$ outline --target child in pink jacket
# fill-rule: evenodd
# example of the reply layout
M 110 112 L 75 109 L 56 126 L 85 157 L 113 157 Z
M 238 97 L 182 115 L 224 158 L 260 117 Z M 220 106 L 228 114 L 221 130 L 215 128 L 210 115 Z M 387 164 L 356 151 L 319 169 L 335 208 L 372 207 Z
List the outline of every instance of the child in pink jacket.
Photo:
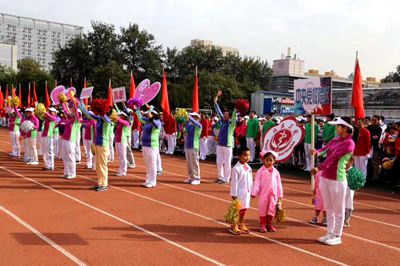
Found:
M 253 188 L 252 193 L 252 197 L 259 197 L 258 205 L 260 222 L 260 232 L 264 233 L 268 231 L 269 232 L 274 232 L 277 230 L 272 225 L 272 221 L 276 211 L 276 207 L 279 199 L 283 197 L 283 192 L 281 180 L 279 171 L 274 167 L 274 165 L 277 155 L 277 153 L 273 151 L 267 151 L 259 155 L 263 158 L 263 166 L 257 171 Z
M 320 216 L 321 211 L 323 211 L 323 216 L 322 223 L 325 227 L 327 225 L 326 212 L 324 206 L 323 198 L 321 192 L 319 185 L 321 177 L 321 172 L 318 172 L 315 176 L 314 188 L 313 193 L 313 198 L 312 203 L 314 206 L 315 212 L 315 216 L 311 219 L 310 223 L 313 224 L 318 224 L 319 214 Z

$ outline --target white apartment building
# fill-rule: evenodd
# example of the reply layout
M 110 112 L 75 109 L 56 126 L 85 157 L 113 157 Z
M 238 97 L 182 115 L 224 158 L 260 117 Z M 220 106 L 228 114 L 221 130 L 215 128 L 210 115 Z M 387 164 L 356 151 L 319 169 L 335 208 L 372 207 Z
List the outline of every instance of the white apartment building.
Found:
M 17 48 L 17 60 L 31 58 L 39 62 L 42 67 L 46 70 L 50 70 L 50 65 L 53 59 L 53 54 L 59 47 L 59 45 L 64 46 L 69 40 L 78 35 L 82 35 L 83 27 L 79 26 L 55 22 L 43 20 L 0 13 L 0 44 L 4 44 L 15 45 Z
M 239 56 L 239 50 L 235 48 L 226 46 L 216 45 L 218 44 L 213 44 L 213 42 L 209 40 L 205 40 L 196 39 L 192 40 L 191 41 L 191 46 L 201 45 L 209 48 L 213 47 L 216 48 L 221 49 L 223 56 L 226 56 L 230 54 L 232 55 Z
M 15 45 L 3 44 L 0 43 L 0 65 L 8 67 L 15 71 L 17 71 L 17 48 Z

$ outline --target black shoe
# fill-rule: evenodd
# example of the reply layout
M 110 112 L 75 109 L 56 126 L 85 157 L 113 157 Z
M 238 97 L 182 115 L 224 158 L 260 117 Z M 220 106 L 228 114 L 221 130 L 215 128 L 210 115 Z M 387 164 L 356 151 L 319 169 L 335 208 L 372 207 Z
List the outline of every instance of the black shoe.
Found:
M 157 171 L 157 176 L 160 176 L 164 173 L 162 171 Z
M 217 178 L 214 182 L 214 183 L 218 183 L 222 181 L 221 179 Z
M 221 184 L 227 184 L 229 182 L 222 181 L 224 180 L 220 180 L 216 183 Z
M 95 190 L 96 191 L 99 187 L 100 186 L 97 186 L 89 188 L 89 190 Z
M 101 187 L 97 187 L 96 191 L 99 192 L 107 191 L 108 190 L 108 186 L 99 186 Z

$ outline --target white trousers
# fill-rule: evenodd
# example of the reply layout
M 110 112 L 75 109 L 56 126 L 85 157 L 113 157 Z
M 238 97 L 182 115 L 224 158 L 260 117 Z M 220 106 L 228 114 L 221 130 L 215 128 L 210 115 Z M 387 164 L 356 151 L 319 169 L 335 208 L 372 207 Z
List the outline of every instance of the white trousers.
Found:
M 157 175 L 157 154 L 159 154 L 159 153 L 158 149 L 147 147 L 142 147 L 143 156 L 146 168 L 146 184 L 150 184 L 154 186 L 156 185 L 157 179 L 156 181 Z
M 44 164 L 44 167 L 48 169 L 54 169 L 54 145 L 53 138 L 51 137 L 43 137 L 42 144 L 42 148 Z
M 167 154 L 173 154 L 175 150 L 176 144 L 176 133 L 172 134 L 166 134 L 167 141 L 168 145 Z
M 114 153 L 114 136 L 115 138 L 114 134 L 111 134 L 109 140 L 109 150 L 108 161 L 114 161 L 115 156 Z
M 92 140 L 83 140 L 83 143 L 86 151 L 87 157 L 87 162 L 86 164 L 87 168 L 93 168 L 94 164 L 94 158 L 93 154 L 91 150 Z
M 59 138 L 60 140 L 59 134 L 54 134 L 53 136 L 53 140 L 54 154 L 54 158 L 58 157 L 59 155 L 59 149 L 60 143 Z
M 87 147 L 84 145 L 83 144 L 84 152 L 84 156 L 87 157 L 88 153 Z M 83 127 L 82 128 L 82 136 L 81 134 L 83 141 L 81 142 L 84 142 L 85 130 L 87 128 Z
M 347 181 L 341 181 L 331 180 L 321 177 L 320 180 L 320 188 L 324 203 L 327 215 L 327 227 L 328 233 L 330 233 L 340 237 L 342 235 L 344 222 L 345 212 L 345 203 L 347 187 Z
M 127 172 L 127 144 L 125 143 L 117 143 L 116 142 L 115 147 L 119 160 L 120 164 L 119 165 L 119 169 L 117 172 L 117 174 L 122 174 L 120 175 L 126 176 Z
M 306 171 L 310 171 L 311 169 L 311 154 L 310 152 L 311 148 L 311 144 L 305 143 L 304 142 L 304 147 L 306 162 Z
M 132 143 L 133 147 L 137 149 L 138 148 L 139 148 L 140 141 L 139 132 L 140 134 L 139 130 L 133 130 L 132 133 Z
M 75 177 L 76 175 L 76 167 L 75 148 L 76 142 L 74 141 L 66 140 L 62 140 L 62 157 L 64 168 L 64 176 L 70 176 Z
M 199 151 L 196 149 L 186 149 L 185 152 L 185 157 L 187 165 L 188 173 L 189 178 L 191 179 L 200 180 L 200 176 L 199 157 Z
M 218 179 L 222 180 L 226 182 L 229 182 L 231 173 L 231 168 L 232 152 L 232 148 L 218 145 L 216 149 L 216 159 L 218 175 Z
M 214 138 L 214 136 L 209 136 L 208 139 L 208 155 L 216 154 L 216 149 L 217 143 Z
M 255 152 L 256 142 L 255 143 L 254 138 L 246 138 L 246 142 L 248 149 L 249 147 L 250 153 L 250 162 L 253 162 L 255 156 Z
M 157 152 L 158 150 L 156 157 L 157 172 L 161 172 L 163 171 L 162 167 L 162 163 L 160 154 L 160 150 L 158 148 Z
M 354 197 L 355 191 L 350 189 L 348 185 L 346 191 L 345 204 L 345 208 L 348 209 L 354 210 Z
M 38 154 L 36 145 L 37 143 L 37 138 L 33 138 L 32 137 L 28 138 L 28 144 L 29 154 L 29 158 L 34 162 L 38 162 Z
M 15 156 L 19 157 L 20 155 L 20 144 L 19 142 L 20 132 L 16 132 L 12 131 L 11 133 L 10 131 L 10 137 L 12 148 L 12 154 Z
M 37 134 L 37 143 L 39 146 L 38 154 L 41 155 L 43 155 L 43 147 L 42 149 L 43 144 L 42 131 L 38 131 Z
M 355 163 L 355 167 L 361 171 L 364 176 L 367 176 L 367 171 L 368 157 L 366 156 L 354 156 Z
M 62 154 L 63 154 L 62 150 L 63 146 L 62 144 L 63 142 L 63 138 L 61 137 L 59 137 L 58 144 L 58 159 L 62 159 Z
M 200 139 L 200 158 L 201 160 L 205 160 L 208 153 L 208 138 L 204 137 Z
M 29 138 L 25 138 L 23 139 L 24 151 L 24 160 L 26 161 L 30 161 L 31 159 L 29 149 Z
M 79 131 L 78 130 L 76 138 L 75 155 L 76 161 L 81 161 L 81 146 L 80 144 L 81 140 L 81 136 Z

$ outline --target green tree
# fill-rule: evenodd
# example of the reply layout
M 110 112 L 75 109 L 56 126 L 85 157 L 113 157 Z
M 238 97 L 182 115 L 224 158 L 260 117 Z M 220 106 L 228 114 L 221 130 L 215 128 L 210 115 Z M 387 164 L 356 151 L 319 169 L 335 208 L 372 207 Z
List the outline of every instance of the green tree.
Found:
M 399 64 L 396 68 L 396 71 L 392 72 L 389 73 L 386 77 L 381 80 L 382 83 L 395 82 L 400 82 L 400 66 Z

